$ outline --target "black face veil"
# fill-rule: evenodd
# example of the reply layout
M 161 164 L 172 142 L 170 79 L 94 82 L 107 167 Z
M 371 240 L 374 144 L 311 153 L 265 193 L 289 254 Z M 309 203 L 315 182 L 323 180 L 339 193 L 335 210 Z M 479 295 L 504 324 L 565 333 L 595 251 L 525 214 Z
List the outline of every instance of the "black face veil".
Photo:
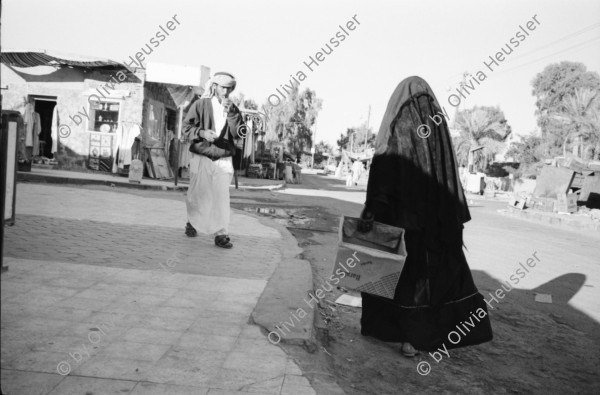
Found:
M 441 241 L 448 245 L 462 245 L 462 224 L 470 220 L 470 215 L 458 174 L 457 163 L 444 113 L 429 85 L 422 78 L 414 76 L 402 81 L 395 90 L 388 104 L 376 141 L 376 149 L 367 192 L 367 208 L 378 212 L 377 207 L 386 207 L 387 215 L 378 215 L 380 221 L 408 228 L 420 229 L 426 232 L 430 241 Z

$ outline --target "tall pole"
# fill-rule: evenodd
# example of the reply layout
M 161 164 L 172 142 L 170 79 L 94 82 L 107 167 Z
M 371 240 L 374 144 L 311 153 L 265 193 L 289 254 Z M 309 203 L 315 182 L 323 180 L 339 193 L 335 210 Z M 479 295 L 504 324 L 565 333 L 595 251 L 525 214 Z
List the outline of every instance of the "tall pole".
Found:
M 368 115 L 366 127 L 365 134 L 365 142 L 364 151 L 366 155 L 367 148 L 368 136 L 369 130 L 370 118 L 371 106 L 369 105 Z
M 314 168 L 314 158 L 316 147 L 316 139 L 317 123 L 317 119 L 315 119 L 314 131 L 313 132 L 312 151 L 312 155 L 311 168 Z

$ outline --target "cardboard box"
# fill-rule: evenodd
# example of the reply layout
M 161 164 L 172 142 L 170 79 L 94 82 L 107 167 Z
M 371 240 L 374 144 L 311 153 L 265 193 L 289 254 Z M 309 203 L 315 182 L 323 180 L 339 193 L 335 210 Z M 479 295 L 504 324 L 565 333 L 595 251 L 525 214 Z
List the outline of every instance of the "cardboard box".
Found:
M 528 206 L 533 209 L 536 210 L 547 212 L 554 212 L 555 208 L 556 200 L 554 199 L 539 197 L 532 197 Z
M 135 183 L 140 184 L 143 176 L 143 164 L 141 160 L 137 159 L 133 159 L 130 165 L 129 169 L 128 178 L 130 183 Z
M 393 299 L 398 281 L 407 256 L 404 238 L 405 229 L 374 222 L 372 231 L 363 234 L 357 230 L 359 218 L 347 217 L 343 216 L 340 220 L 338 249 L 333 269 L 332 277 L 340 280 L 338 285 L 350 289 Z
M 557 211 L 563 213 L 577 213 L 577 204 L 578 194 L 574 193 L 569 194 L 559 194 L 557 197 Z

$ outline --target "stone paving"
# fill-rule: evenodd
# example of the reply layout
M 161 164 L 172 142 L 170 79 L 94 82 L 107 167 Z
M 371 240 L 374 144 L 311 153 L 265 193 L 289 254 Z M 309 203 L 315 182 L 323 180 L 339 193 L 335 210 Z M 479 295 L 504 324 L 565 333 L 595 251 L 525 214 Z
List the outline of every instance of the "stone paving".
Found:
M 34 165 L 30 172 L 18 172 L 17 177 L 18 182 L 25 182 L 59 184 L 99 185 L 123 187 L 136 189 L 157 190 L 172 190 L 185 191 L 189 186 L 189 179 L 179 179 L 176 186 L 174 180 L 160 180 L 147 178 L 143 178 L 139 184 L 129 182 L 128 178 L 118 175 L 110 173 L 95 173 L 62 170 L 58 170 L 43 168 L 38 168 Z M 258 179 L 238 176 L 238 189 L 264 189 L 273 190 L 283 187 L 286 183 L 282 180 Z M 233 179 L 230 187 L 235 187 L 235 183 Z
M 2 276 L 1 310 L 2 390 L 9 394 L 309 394 L 315 393 L 294 362 L 279 347 L 272 345 L 258 327 L 248 322 L 269 278 L 283 257 L 282 236 L 276 229 L 261 224 L 256 218 L 236 212 L 232 215 L 231 234 L 235 247 L 228 251 L 217 249 L 208 237 L 186 238 L 183 233 L 186 205 L 171 200 L 109 192 L 43 185 L 18 184 L 16 225 L 5 230 L 5 261 L 10 270 Z
M 278 247 L 279 239 L 271 237 L 246 236 L 235 239 L 235 249 L 225 250 L 214 248 L 212 239 L 200 236 L 192 239 L 183 236 L 183 226 L 176 229 L 167 226 L 131 225 L 106 222 L 47 217 L 36 215 L 20 215 L 14 226 L 8 229 L 6 240 L 6 255 L 10 257 L 36 259 L 146 270 L 162 269 L 170 273 L 175 265 L 178 272 L 240 278 L 267 279 L 281 258 Z M 239 264 L 245 261 L 252 261 L 250 265 Z

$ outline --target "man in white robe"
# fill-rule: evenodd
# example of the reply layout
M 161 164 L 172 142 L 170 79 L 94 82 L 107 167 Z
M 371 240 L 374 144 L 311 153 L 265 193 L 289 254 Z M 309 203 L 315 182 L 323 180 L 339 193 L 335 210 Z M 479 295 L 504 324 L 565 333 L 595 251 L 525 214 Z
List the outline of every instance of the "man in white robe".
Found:
M 190 140 L 194 141 L 192 148 L 197 144 L 203 147 L 200 153 L 191 152 L 190 163 L 190 185 L 186 200 L 188 220 L 185 233 L 190 237 L 196 236 L 198 232 L 215 236 L 215 246 L 223 248 L 233 248 L 229 235 L 230 203 L 229 187 L 234 173 L 232 156 L 235 151 L 234 138 L 243 138 L 246 132 L 241 113 L 228 97 L 236 85 L 235 77 L 228 73 L 216 73 L 209 81 L 204 95 L 192 105 L 185 118 L 183 133 Z M 217 148 L 217 139 L 220 143 Z

